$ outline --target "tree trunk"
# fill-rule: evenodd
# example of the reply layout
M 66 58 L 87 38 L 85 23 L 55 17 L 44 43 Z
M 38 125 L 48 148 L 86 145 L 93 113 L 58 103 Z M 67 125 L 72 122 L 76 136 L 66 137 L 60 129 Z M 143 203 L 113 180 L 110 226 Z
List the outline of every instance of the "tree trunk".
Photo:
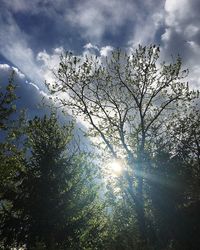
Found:
M 147 242 L 147 226 L 145 212 L 145 204 L 143 187 L 144 185 L 144 176 L 143 176 L 145 169 L 145 156 L 144 149 L 145 135 L 142 136 L 142 141 L 139 152 L 138 153 L 138 162 L 136 172 L 137 185 L 136 192 L 136 198 L 135 207 L 138 223 L 138 227 L 140 235 L 141 248 L 146 246 Z
M 146 222 L 145 213 L 144 204 L 143 187 L 143 177 L 138 177 L 138 186 L 136 196 L 135 208 L 138 222 L 138 227 L 140 235 L 140 240 L 142 245 L 146 245 L 147 241 L 147 237 Z

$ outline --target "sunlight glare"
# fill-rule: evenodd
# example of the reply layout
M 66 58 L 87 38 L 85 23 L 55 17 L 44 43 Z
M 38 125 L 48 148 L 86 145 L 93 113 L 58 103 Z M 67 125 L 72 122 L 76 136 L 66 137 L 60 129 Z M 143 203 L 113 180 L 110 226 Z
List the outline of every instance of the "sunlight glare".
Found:
M 109 164 L 110 168 L 110 169 L 114 175 L 120 175 L 122 171 L 122 163 L 118 160 L 114 160 Z

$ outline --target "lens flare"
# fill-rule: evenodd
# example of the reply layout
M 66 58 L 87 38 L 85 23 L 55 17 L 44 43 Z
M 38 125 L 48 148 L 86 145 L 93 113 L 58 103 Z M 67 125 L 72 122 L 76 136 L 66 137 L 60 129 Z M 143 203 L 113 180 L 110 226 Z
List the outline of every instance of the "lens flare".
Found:
M 118 160 L 112 160 L 114 161 L 110 162 L 109 167 L 113 175 L 120 175 L 122 171 L 123 167 L 122 169 L 122 163 Z

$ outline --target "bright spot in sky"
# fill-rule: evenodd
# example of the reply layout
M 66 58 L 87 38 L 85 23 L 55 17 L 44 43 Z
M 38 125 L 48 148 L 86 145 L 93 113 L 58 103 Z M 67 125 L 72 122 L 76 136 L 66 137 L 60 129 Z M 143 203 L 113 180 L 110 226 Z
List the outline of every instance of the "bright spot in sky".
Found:
M 118 160 L 112 160 L 114 161 L 110 162 L 109 167 L 111 171 L 114 175 L 120 175 L 122 171 L 122 163 Z

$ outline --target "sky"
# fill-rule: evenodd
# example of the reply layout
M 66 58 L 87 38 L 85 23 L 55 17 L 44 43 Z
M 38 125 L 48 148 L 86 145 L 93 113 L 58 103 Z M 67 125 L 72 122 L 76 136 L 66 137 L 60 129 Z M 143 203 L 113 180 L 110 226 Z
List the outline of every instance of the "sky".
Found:
M 80 55 L 84 55 L 84 53 L 96 53 L 101 57 L 105 57 L 115 48 L 133 49 L 139 44 L 146 45 L 154 43 L 160 46 L 163 60 L 174 60 L 179 54 L 182 58 L 184 67 L 190 69 L 189 82 L 193 88 L 200 88 L 200 82 L 200 0 L 194 0 L 97 0 L 0 0 L 0 84 L 14 67 L 23 100 L 27 106 L 33 105 L 42 95 L 47 95 L 44 83 L 45 79 L 49 82 L 53 81 L 51 71 L 58 66 L 61 52 L 68 50 Z

